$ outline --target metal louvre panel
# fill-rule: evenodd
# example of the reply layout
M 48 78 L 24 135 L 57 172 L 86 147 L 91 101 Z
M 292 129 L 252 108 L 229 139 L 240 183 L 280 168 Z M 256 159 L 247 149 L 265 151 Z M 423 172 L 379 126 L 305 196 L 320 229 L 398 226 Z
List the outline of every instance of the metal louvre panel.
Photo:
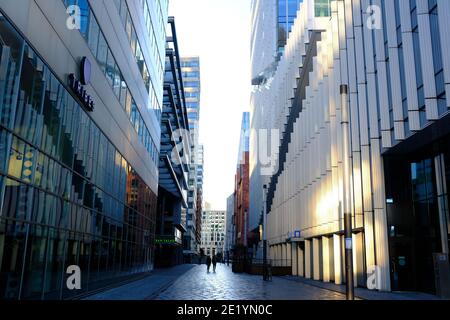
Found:
M 439 23 L 441 42 L 442 55 L 444 70 L 444 75 L 446 86 L 446 92 L 450 92 L 450 33 L 446 31 L 450 30 L 450 1 L 442 0 L 437 0 L 438 7 Z M 450 94 L 447 94 L 447 106 L 450 107 Z
M 432 48 L 430 24 L 428 10 L 428 0 L 417 0 L 417 9 L 419 32 L 419 37 L 421 49 L 421 56 L 425 98 L 426 108 L 426 115 L 428 120 L 437 120 L 439 117 L 436 96 L 436 87 L 434 71 L 434 65 Z

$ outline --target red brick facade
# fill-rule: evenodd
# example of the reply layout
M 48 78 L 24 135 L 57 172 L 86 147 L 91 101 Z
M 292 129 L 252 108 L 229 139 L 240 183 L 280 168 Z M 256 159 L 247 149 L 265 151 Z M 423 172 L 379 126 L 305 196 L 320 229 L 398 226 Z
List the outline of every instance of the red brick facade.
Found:
M 248 236 L 248 225 L 249 203 L 249 152 L 244 152 L 242 159 L 243 159 L 242 163 L 238 164 L 237 171 L 235 177 L 235 197 L 234 220 L 236 229 L 235 237 L 236 237 L 235 241 L 236 245 L 246 245 L 247 243 L 245 237 Z

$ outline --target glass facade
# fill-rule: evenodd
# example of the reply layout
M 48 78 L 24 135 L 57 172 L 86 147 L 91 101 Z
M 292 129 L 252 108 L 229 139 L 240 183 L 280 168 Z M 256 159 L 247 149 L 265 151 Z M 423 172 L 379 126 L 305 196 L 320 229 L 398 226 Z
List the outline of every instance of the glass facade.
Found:
M 80 31 L 83 37 L 86 41 L 91 51 L 105 75 L 123 109 L 126 113 L 133 127 L 138 134 L 140 140 L 144 145 L 153 162 L 157 165 L 159 160 L 158 149 L 151 136 L 149 129 L 145 123 L 137 105 L 126 82 L 102 31 L 95 16 L 89 6 L 87 0 L 62 0 L 67 7 L 75 4 L 79 6 L 84 18 L 81 21 L 81 27 Z M 161 103 L 151 82 L 147 82 L 152 86 L 148 88 L 149 92 L 149 103 L 147 107 L 148 110 L 154 110 L 158 119 L 160 119 L 161 107 Z M 136 47 L 136 39 L 134 41 Z M 144 69 L 140 68 L 141 72 Z
M 278 51 L 281 56 L 284 51 L 284 46 L 286 45 L 287 39 L 295 20 L 299 7 L 303 0 L 278 0 Z
M 151 270 L 152 266 L 157 199 L 155 195 L 92 120 L 62 83 L 4 17 L 0 16 L 0 134 L 0 298 L 15 299 L 55 299 L 68 298 L 130 275 Z M 69 265 L 78 265 L 81 269 L 82 289 L 71 291 L 66 288 L 66 270 Z
M 114 0 L 115 3 L 120 15 L 123 26 L 130 42 L 130 47 L 135 58 L 137 65 L 150 96 L 150 106 L 155 103 L 159 104 L 160 99 L 154 88 L 162 86 L 155 86 L 155 83 L 162 84 L 164 73 L 163 66 L 157 43 L 156 37 L 153 31 L 150 40 L 151 52 L 156 68 L 156 77 L 150 77 L 150 71 L 145 60 L 143 51 L 138 38 L 134 24 L 132 20 L 130 12 L 125 0 Z M 145 17 L 148 12 L 148 8 L 143 8 Z M 160 112 L 156 115 L 160 118 Z M 156 110 L 160 110 L 160 108 L 156 108 Z M 143 3 L 146 4 L 145 0 Z
M 181 58 L 181 68 L 187 108 L 189 127 L 190 130 L 198 129 L 199 120 L 200 104 L 200 63 L 199 58 Z

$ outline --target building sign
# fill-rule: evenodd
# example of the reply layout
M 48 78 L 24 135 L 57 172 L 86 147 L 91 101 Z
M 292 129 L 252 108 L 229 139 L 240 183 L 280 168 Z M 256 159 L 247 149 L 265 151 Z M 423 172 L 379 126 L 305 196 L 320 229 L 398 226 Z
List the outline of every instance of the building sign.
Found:
M 287 233 L 287 238 L 289 239 L 294 238 L 298 239 L 296 238 L 301 238 L 301 231 L 299 230 L 293 230 L 295 231 L 291 231 Z
M 158 235 L 157 237 L 156 235 L 155 242 L 156 244 L 167 245 L 181 245 L 182 243 L 182 239 L 174 236 L 168 235 Z
M 89 60 L 85 57 L 82 58 L 80 72 L 81 80 L 77 79 L 74 74 L 69 74 L 69 85 L 75 94 L 79 99 L 82 103 L 82 105 L 87 111 L 92 112 L 94 109 L 95 104 L 91 96 L 87 92 L 84 86 L 90 84 L 91 70 L 91 65 Z
M 157 238 L 156 240 L 155 238 L 155 243 L 158 244 L 177 244 L 178 242 L 174 239 L 165 239 Z

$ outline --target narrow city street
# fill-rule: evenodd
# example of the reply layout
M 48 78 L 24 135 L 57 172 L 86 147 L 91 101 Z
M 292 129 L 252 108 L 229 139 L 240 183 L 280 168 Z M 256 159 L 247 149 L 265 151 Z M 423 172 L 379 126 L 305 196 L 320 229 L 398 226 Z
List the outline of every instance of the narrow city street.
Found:
M 88 300 L 121 300 L 125 299 L 142 300 L 267 300 L 341 300 L 346 298 L 343 294 L 305 284 L 299 283 L 275 276 L 271 282 L 264 282 L 260 276 L 233 273 L 230 267 L 219 263 L 215 272 L 207 273 L 205 265 L 183 265 L 168 269 L 159 270 L 148 277 L 89 297 Z
M 157 270 L 147 277 L 112 289 L 89 296 L 86 300 L 341 300 L 345 300 L 344 287 L 296 277 L 273 277 L 272 281 L 264 282 L 261 277 L 242 273 L 233 273 L 230 266 L 218 263 L 216 272 L 207 273 L 205 265 L 182 265 L 167 269 Z M 385 293 L 375 292 L 364 289 L 356 289 L 357 299 L 382 300 L 425 300 L 436 299 L 431 295 L 416 293 Z
M 40 0 L 0 0 L 0 303 L 14 301 L 103 301 L 125 311 L 124 319 L 137 309 L 120 307 L 118 301 L 135 301 L 154 314 L 169 313 L 167 305 L 187 307 L 176 316 L 197 315 L 187 312 L 188 301 L 213 305 L 243 305 L 274 306 L 274 313 L 253 308 L 250 315 L 271 316 L 281 310 L 298 317 L 300 304 L 331 304 L 345 307 L 354 299 L 360 307 L 369 300 L 450 300 L 450 31 L 450 0 Z M 347 317 L 347 311 L 313 306 L 314 313 L 327 311 Z M 365 308 L 365 313 L 387 308 Z M 286 299 L 293 310 L 281 306 Z M 361 316 L 352 306 L 348 312 Z

